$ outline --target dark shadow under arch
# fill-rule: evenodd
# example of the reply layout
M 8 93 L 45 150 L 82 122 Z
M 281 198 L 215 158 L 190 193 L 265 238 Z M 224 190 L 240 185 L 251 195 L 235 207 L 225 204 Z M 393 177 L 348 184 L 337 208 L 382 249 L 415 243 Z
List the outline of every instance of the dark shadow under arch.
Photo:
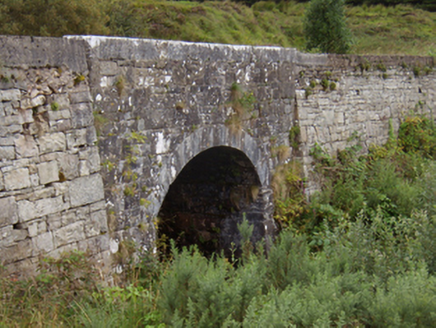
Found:
M 254 225 L 253 239 L 258 240 L 264 236 L 263 200 L 260 195 L 261 183 L 255 168 L 249 158 L 241 151 L 230 147 L 220 146 L 208 149 L 200 153 L 188 162 L 171 185 L 158 214 L 158 237 L 162 246 L 168 246 L 168 239 L 174 239 L 178 247 L 197 245 L 204 255 L 209 256 L 215 252 L 224 251 L 226 256 L 231 256 L 232 243 L 238 248 L 240 238 L 238 233 L 237 224 L 241 222 L 244 215 L 250 223 Z

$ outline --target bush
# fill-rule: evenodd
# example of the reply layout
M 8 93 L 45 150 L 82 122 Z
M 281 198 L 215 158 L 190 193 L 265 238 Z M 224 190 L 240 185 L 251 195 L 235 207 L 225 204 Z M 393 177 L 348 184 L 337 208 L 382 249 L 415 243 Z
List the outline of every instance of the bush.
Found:
M 110 33 L 106 25 L 108 19 L 104 12 L 104 8 L 100 0 L 34 0 L 30 1 L 22 0 L 4 0 L 0 6 L 0 34 L 30 35 L 33 36 L 61 36 L 70 34 L 97 34 L 104 35 Z
M 436 185 L 430 177 L 434 174 L 436 167 L 433 161 L 436 151 L 436 133 L 432 123 L 428 119 L 420 117 L 407 117 L 401 125 L 397 139 L 391 133 L 386 146 L 371 146 L 368 155 L 360 155 L 359 142 L 355 145 L 338 152 L 337 157 L 330 157 L 320 146 L 316 145 L 310 153 L 315 161 L 315 169 L 321 182 L 321 191 L 312 196 L 311 202 L 301 213 L 300 218 L 293 218 L 293 223 L 301 222 L 306 224 L 304 231 L 313 233 L 321 229 L 326 224 L 334 227 L 340 218 L 344 217 L 354 220 L 358 214 L 362 214 L 370 221 L 377 216 L 381 216 L 388 221 L 393 217 L 410 217 L 414 210 L 424 209 L 431 214 L 436 214 Z M 321 246 L 320 241 L 315 241 L 314 246 Z M 302 227 L 293 225 L 298 229 Z M 284 202 L 280 200 L 279 205 Z
M 351 33 L 346 26 L 344 11 L 344 0 L 312 0 L 309 7 L 306 11 L 304 19 L 304 32 L 306 39 L 306 46 L 308 50 L 317 50 L 328 53 L 337 53 L 342 54 L 347 53 L 350 47 L 351 39 Z

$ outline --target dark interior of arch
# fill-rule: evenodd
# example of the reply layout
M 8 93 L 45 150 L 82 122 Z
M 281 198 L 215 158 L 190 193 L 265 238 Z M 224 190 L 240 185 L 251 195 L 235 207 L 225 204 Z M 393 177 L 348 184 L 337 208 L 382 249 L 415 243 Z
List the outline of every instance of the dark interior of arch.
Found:
M 170 238 L 174 240 L 178 248 L 195 244 L 207 256 L 223 251 L 226 257 L 232 256 L 232 248 L 236 250 L 234 255 L 238 257 L 240 238 L 237 226 L 242 220 L 244 215 L 254 227 L 252 240 L 258 240 L 264 236 L 263 213 L 263 207 L 262 198 L 259 194 L 261 184 L 255 168 L 247 156 L 242 152 L 236 149 L 224 146 L 211 148 L 202 152 L 192 159 L 183 169 L 172 184 L 164 200 L 158 215 L 159 220 L 158 237 L 164 247 L 168 246 Z

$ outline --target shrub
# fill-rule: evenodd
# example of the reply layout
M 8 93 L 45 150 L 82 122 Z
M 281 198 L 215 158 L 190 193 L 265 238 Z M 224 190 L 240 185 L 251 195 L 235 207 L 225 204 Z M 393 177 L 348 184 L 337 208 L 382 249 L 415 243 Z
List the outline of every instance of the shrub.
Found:
M 109 31 L 106 25 L 108 19 L 104 12 L 101 1 L 97 0 L 34 0 L 30 1 L 18 0 L 4 0 L 2 5 L 0 5 L 0 34 L 30 35 L 35 36 L 61 36 L 69 34 L 108 34 Z
M 306 11 L 304 19 L 304 32 L 306 39 L 306 46 L 308 50 L 316 49 L 322 52 L 331 53 L 338 53 L 340 54 L 347 53 L 350 47 L 351 39 L 351 34 L 346 25 L 344 13 L 344 0 L 312 0 L 309 7 Z
M 400 126 L 398 137 L 399 146 L 402 147 L 405 152 L 416 153 L 424 157 L 429 158 L 436 159 L 436 130 L 433 122 L 429 119 L 425 117 L 413 116 L 415 117 L 407 117 L 403 123 Z

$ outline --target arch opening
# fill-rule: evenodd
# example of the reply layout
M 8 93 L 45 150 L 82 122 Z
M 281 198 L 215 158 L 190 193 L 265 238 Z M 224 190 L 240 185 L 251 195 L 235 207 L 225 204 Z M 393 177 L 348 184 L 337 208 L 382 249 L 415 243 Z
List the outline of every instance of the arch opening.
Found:
M 256 241 L 264 237 L 264 206 L 261 194 L 261 182 L 254 166 L 248 157 L 241 151 L 230 147 L 220 146 L 207 149 L 200 153 L 188 162 L 171 185 L 164 199 L 158 215 L 158 236 L 161 247 L 164 251 L 168 251 L 169 240 L 173 238 L 178 248 L 195 244 L 205 256 L 210 256 L 214 253 L 224 251 L 224 255 L 228 257 L 232 256 L 232 248 L 236 249 L 237 257 L 240 238 L 237 226 L 245 217 L 254 227 L 252 240 Z

